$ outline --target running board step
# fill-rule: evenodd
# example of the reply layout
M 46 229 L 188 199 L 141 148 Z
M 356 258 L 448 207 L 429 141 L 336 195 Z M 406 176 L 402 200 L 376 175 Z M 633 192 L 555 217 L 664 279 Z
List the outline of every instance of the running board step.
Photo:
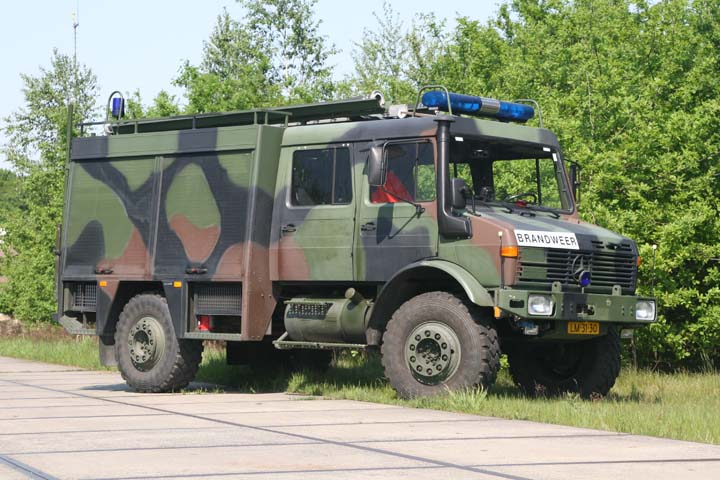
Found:
M 96 335 L 96 330 L 94 327 L 88 328 L 82 323 L 75 318 L 64 315 L 61 315 L 59 321 L 59 322 L 69 334 L 74 335 Z
M 298 349 L 347 349 L 362 350 L 367 348 L 367 344 L 334 343 L 324 342 L 296 341 L 284 340 L 289 336 L 286 331 L 282 336 L 273 342 L 274 347 L 279 350 Z

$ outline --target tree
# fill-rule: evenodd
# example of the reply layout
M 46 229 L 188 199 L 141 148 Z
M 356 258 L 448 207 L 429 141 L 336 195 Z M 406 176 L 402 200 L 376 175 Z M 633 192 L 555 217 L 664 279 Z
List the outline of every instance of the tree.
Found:
M 362 39 L 353 52 L 353 59 L 355 66 L 354 78 L 351 83 L 356 93 L 369 93 L 375 90 L 381 91 L 389 103 L 409 103 L 415 101 L 419 87 L 436 81 L 440 74 L 437 70 L 441 57 L 445 54 L 448 37 L 444 22 L 440 22 L 431 14 L 417 15 L 413 20 L 409 29 L 405 29 L 398 13 L 394 11 L 391 5 L 387 1 L 383 3 L 382 15 L 374 11 L 376 22 L 376 30 L 364 29 Z
M 236 110 L 265 106 L 279 98 L 279 90 L 273 87 L 269 80 L 270 62 L 268 55 L 248 32 L 224 10 L 218 17 L 213 31 L 203 50 L 203 59 L 198 67 L 185 62 L 181 69 L 180 76 L 175 80 L 175 84 L 185 88 L 188 102 L 187 109 L 188 113 L 200 113 Z
M 4 150 L 8 160 L 18 174 L 21 208 L 12 212 L 6 223 L 7 232 L 2 247 L 6 254 L 3 274 L 8 277 L 8 282 L 0 287 L 0 308 L 24 320 L 47 320 L 56 309 L 54 297 L 54 249 L 56 229 L 62 218 L 66 149 L 67 105 L 72 99 L 76 105 L 72 125 L 93 117 L 97 90 L 96 77 L 88 68 L 81 66 L 76 69 L 72 58 L 54 50 L 49 68 L 41 68 L 39 76 L 23 75 L 25 105 L 7 118 L 5 132 L 8 142 Z
M 720 255 L 720 215 L 717 198 L 720 193 L 720 115 L 720 84 L 716 81 L 720 68 L 717 52 L 720 45 L 720 4 L 710 0 L 669 0 L 662 2 L 632 2 L 625 0 L 515 0 L 501 7 L 497 17 L 485 25 L 462 17 L 447 56 L 443 56 L 440 81 L 456 91 L 508 99 L 533 97 L 542 104 L 545 126 L 559 134 L 566 156 L 579 161 L 584 167 L 582 217 L 636 239 L 646 260 L 641 269 L 641 293 L 650 294 L 652 245 L 657 243 L 656 293 L 661 303 L 659 323 L 638 332 L 637 343 L 641 359 L 647 364 L 669 367 L 696 367 L 720 362 L 720 274 L 717 259 Z
M 325 39 L 318 32 L 319 22 L 313 19 L 314 0 L 239 0 L 247 12 L 241 21 L 233 20 L 225 9 L 219 16 L 212 34 L 204 46 L 202 62 L 197 67 L 185 62 L 175 83 L 185 88 L 189 113 L 234 110 L 301 102 L 330 98 L 333 93 L 331 70 L 325 63 L 335 49 L 326 46 Z
M 12 171 L 3 169 L 0 169 L 0 205 L 3 207 L 0 210 L 0 231 L 4 230 L 3 226 L 8 219 L 12 211 L 18 208 L 20 204 L 20 199 L 18 189 L 18 185 L 19 181 L 16 174 Z
M 533 98 L 540 102 L 545 126 L 559 135 L 566 156 L 583 164 L 583 194 L 581 217 L 637 240 L 645 260 L 640 269 L 640 294 L 652 294 L 652 244 L 657 244 L 655 293 L 660 301 L 659 322 L 638 332 L 636 342 L 640 359 L 644 364 L 668 368 L 720 365 L 720 213 L 717 199 L 720 194 L 720 85 L 716 80 L 720 71 L 720 4 L 712 0 L 668 0 L 661 2 L 618 0 L 512 0 L 502 5 L 495 17 L 485 24 L 468 17 L 458 17 L 458 27 L 445 42 L 435 42 L 436 34 L 412 44 L 399 32 L 398 19 L 386 4 L 377 32 L 366 32 L 356 58 L 356 85 L 361 89 L 382 84 L 391 100 L 407 101 L 409 92 L 421 83 L 441 83 L 453 91 L 505 99 Z M 408 44 L 429 50 L 429 54 L 409 54 Z
M 146 107 L 143 103 L 142 97 L 139 90 L 136 90 L 130 94 L 125 96 L 126 101 L 125 114 L 126 118 L 130 119 L 149 118 L 158 118 L 178 115 L 182 112 L 175 96 L 170 94 L 166 90 L 161 90 L 156 96 L 152 104 Z

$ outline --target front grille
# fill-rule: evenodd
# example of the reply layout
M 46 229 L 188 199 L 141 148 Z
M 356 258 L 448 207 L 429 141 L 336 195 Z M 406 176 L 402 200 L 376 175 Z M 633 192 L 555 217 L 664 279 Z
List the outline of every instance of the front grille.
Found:
M 194 296 L 195 314 L 200 315 L 224 315 L 237 316 L 241 315 L 241 308 L 242 304 L 241 295 L 241 287 L 239 283 L 214 283 L 210 284 L 195 284 L 193 287 Z
M 592 276 L 591 286 L 587 288 L 592 290 L 597 288 L 608 289 L 618 284 L 626 293 L 634 291 L 637 274 L 636 257 L 627 244 L 611 244 L 611 246 L 601 245 L 594 245 L 597 249 L 593 251 L 563 250 L 532 248 L 522 248 L 520 255 L 520 260 L 518 264 L 518 284 L 547 285 L 557 282 L 565 286 L 579 287 L 576 272 L 583 270 L 589 271 Z
M 97 305 L 97 284 L 94 282 L 74 282 L 67 285 L 69 289 L 71 298 L 71 305 L 70 310 L 79 311 L 96 311 Z

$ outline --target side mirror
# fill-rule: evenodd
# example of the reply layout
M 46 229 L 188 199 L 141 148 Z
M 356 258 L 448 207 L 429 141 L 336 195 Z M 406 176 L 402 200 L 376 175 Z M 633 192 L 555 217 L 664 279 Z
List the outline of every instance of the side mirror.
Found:
M 574 198 L 576 203 L 580 203 L 580 190 L 581 178 L 580 180 L 581 169 L 580 165 L 576 162 L 568 160 L 568 162 L 570 165 L 570 180 Z
M 385 185 L 386 179 L 386 174 L 384 150 L 383 145 L 374 145 L 369 148 L 368 163 L 368 179 L 370 186 L 375 186 L 377 187 Z
M 451 205 L 453 209 L 460 210 L 464 209 L 466 206 L 466 196 L 468 192 L 468 188 L 467 184 L 464 179 L 458 178 L 453 178 L 451 181 Z

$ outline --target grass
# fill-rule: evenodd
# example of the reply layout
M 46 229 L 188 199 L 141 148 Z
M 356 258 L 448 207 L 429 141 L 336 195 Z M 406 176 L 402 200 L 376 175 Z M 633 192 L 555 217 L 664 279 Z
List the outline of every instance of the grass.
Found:
M 197 377 L 199 381 L 225 385 L 234 390 L 253 393 L 285 391 L 302 395 L 319 395 L 330 398 L 366 401 L 542 422 L 710 443 L 720 444 L 720 373 L 682 373 L 670 374 L 624 369 L 611 393 L 602 401 L 584 401 L 575 396 L 530 399 L 523 397 L 513 384 L 506 369 L 501 370 L 497 383 L 488 391 L 464 391 L 430 399 L 400 400 L 384 378 L 381 364 L 376 356 L 340 355 L 328 371 L 320 374 L 307 371 L 287 372 L 280 370 L 253 373 L 248 367 L 225 366 L 224 351 L 214 348 L 207 348 Z M 93 369 L 103 369 L 97 358 L 97 340 L 93 337 L 70 337 L 54 331 L 49 335 L 46 330 L 31 332 L 19 337 L 0 337 L 0 355 Z M 211 388 L 201 392 L 218 391 Z

